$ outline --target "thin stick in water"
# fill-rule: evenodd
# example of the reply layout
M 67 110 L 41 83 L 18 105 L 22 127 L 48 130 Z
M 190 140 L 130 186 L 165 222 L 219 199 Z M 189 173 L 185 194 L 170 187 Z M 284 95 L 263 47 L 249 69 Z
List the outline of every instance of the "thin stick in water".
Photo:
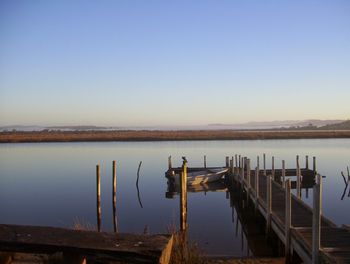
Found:
M 139 179 L 139 174 L 142 163 L 142 161 L 140 161 L 137 172 L 137 177 L 136 184 L 138 199 L 139 203 L 141 208 L 143 208 L 143 207 L 140 195 L 139 186 L 138 187 Z

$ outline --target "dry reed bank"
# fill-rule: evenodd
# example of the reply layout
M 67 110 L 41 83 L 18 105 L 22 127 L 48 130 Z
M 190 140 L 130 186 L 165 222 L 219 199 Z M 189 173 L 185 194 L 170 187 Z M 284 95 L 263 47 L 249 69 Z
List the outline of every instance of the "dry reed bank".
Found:
M 297 139 L 320 138 L 350 138 L 350 130 L 297 130 L 293 131 L 289 130 L 285 131 L 269 130 L 246 131 L 228 130 L 218 130 L 212 131 L 208 130 L 194 131 L 144 131 L 127 130 L 123 131 L 44 131 L 22 132 L 0 132 L 0 143 L 40 142 L 73 142 L 78 141 L 82 142 L 95 141 L 165 141 L 188 140 L 240 140 L 273 139 Z

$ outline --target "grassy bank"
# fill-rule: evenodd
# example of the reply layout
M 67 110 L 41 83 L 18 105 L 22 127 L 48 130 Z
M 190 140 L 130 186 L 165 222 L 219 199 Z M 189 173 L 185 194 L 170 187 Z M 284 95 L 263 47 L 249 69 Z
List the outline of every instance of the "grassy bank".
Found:
M 60 131 L 16 132 L 0 132 L 0 143 L 33 142 L 72 142 L 79 141 L 83 142 L 94 141 L 164 141 L 187 140 L 245 140 L 268 139 L 297 139 L 320 138 L 350 138 L 350 130 L 316 130 L 276 131 L 268 131 L 264 130 L 256 131 L 217 130 L 213 131 L 204 130 L 200 131 L 196 131 L 191 131 Z

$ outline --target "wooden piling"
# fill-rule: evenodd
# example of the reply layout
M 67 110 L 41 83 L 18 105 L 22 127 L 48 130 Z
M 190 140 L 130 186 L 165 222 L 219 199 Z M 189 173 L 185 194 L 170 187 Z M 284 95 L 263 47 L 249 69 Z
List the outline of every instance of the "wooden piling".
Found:
M 230 173 L 233 174 L 234 172 L 234 161 L 233 156 L 230 161 Z
M 229 168 L 229 157 L 227 155 L 225 161 L 226 159 L 226 168 Z
M 290 252 L 291 254 L 290 246 L 291 240 L 290 236 L 291 226 L 291 186 L 290 179 L 288 179 L 285 183 L 285 230 L 285 255 L 286 263 L 290 263 Z
M 272 169 L 271 173 L 272 175 L 272 179 L 275 180 L 275 165 L 274 160 L 275 162 L 274 156 L 272 156 Z
M 168 159 L 168 170 L 170 171 L 172 168 L 172 163 L 171 156 L 169 156 Z
M 297 155 L 296 158 L 296 166 L 297 182 L 297 197 L 300 198 L 301 198 L 301 174 L 299 160 L 299 155 Z
M 285 167 L 285 160 L 282 160 L 282 186 L 286 186 L 284 185 L 285 183 L 286 172 Z
M 319 263 L 319 255 L 321 236 L 321 225 L 322 203 L 322 176 L 318 174 L 317 177 L 317 183 L 313 188 L 313 213 L 312 218 L 313 216 L 312 227 L 312 263 L 314 264 Z
M 305 168 L 308 169 L 309 169 L 309 158 L 307 154 L 305 157 Z
M 267 202 L 267 211 L 266 228 L 266 233 L 269 233 L 271 226 L 271 221 L 272 203 L 272 177 L 269 173 L 269 175 L 267 175 L 267 186 L 266 184 L 267 190 L 266 194 L 267 196 L 266 200 Z
M 236 153 L 235 156 L 235 167 L 238 167 L 238 158 Z
M 241 157 L 241 165 L 240 170 L 241 182 L 243 182 L 244 178 L 244 159 L 245 158 Z
M 260 164 L 259 157 L 258 155 L 257 158 L 257 162 L 256 167 L 259 167 L 260 166 L 259 162 Z
M 181 231 L 185 231 L 187 228 L 187 163 L 188 162 L 184 161 L 182 166 L 182 170 L 180 176 L 180 186 L 181 190 L 180 195 L 180 229 Z
M 204 168 L 208 168 L 207 167 L 206 155 L 204 155 Z
M 251 176 L 250 163 L 250 159 L 247 159 L 247 164 L 246 162 L 247 166 L 247 183 L 248 191 L 247 194 L 248 192 L 248 196 L 251 188 Z
M 316 158 L 314 155 L 313 160 L 313 171 L 315 175 L 316 173 Z
M 114 160 L 112 164 L 112 188 L 113 206 L 113 224 L 114 232 L 117 233 L 117 226 L 116 209 L 116 190 L 117 186 L 116 173 L 116 161 Z
M 99 233 L 101 230 L 101 199 L 100 194 L 101 196 L 100 181 L 100 165 L 96 165 L 96 195 L 97 213 L 97 229 Z
M 266 177 L 266 155 L 264 152 L 263 157 L 263 166 L 264 174 Z
M 256 207 L 258 205 L 259 193 L 259 167 L 257 166 L 255 170 L 255 197 L 256 199 L 255 203 Z

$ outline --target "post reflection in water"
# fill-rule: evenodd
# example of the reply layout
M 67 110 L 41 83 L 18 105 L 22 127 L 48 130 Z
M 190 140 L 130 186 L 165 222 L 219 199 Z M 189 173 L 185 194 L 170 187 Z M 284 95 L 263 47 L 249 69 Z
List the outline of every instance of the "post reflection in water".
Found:
M 341 174 L 344 181 L 345 187 L 344 185 L 344 190 L 341 197 L 341 200 L 343 200 L 346 194 L 346 192 L 348 188 L 350 180 L 350 175 L 349 168 L 347 165 L 347 177 L 345 176 L 343 171 L 341 171 Z M 349 190 L 347 197 L 350 197 L 350 187 Z
M 200 196 L 203 200 L 204 205 L 206 197 L 205 194 L 225 192 L 225 198 L 229 201 L 229 205 L 231 209 L 231 217 L 232 227 L 234 231 L 232 234 L 233 238 L 240 247 L 240 251 L 238 255 L 242 257 L 254 256 L 257 257 L 268 257 L 279 256 L 279 255 L 276 249 L 276 245 L 272 243 L 267 243 L 267 238 L 265 234 L 265 224 L 264 220 L 255 209 L 254 206 L 248 204 L 246 200 L 246 195 L 234 186 L 227 187 L 227 184 L 223 181 L 214 182 L 191 186 L 187 186 L 188 192 L 192 195 Z M 167 187 L 166 198 L 171 199 L 176 198 L 177 194 L 180 200 L 180 187 L 170 180 L 169 179 Z M 188 228 L 184 232 L 187 240 L 188 233 L 192 225 L 196 225 L 196 223 L 190 222 L 191 223 L 186 223 Z M 216 225 L 220 226 L 220 219 L 217 219 Z M 187 215 L 191 215 L 191 211 L 189 211 Z

